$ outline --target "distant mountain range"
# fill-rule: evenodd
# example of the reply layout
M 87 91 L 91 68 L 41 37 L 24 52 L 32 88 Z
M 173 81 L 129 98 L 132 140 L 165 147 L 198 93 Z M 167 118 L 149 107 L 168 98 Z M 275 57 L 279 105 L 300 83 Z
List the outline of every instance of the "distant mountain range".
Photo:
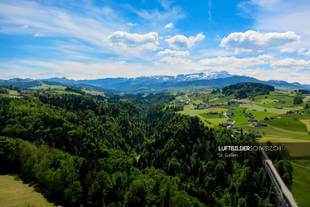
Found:
M 108 91 L 132 93 L 143 93 L 156 92 L 173 91 L 183 89 L 203 89 L 222 88 L 228 85 L 244 82 L 255 82 L 262 83 L 274 86 L 278 88 L 289 90 L 296 89 L 310 89 L 310 85 L 301 84 L 296 82 L 294 83 L 289 83 L 285 81 L 272 80 L 268 81 L 262 81 L 252 77 L 244 76 L 232 75 L 225 71 L 218 72 L 210 72 L 186 74 L 182 74 L 175 76 L 155 76 L 131 78 L 109 78 L 90 80 L 72 80 L 65 78 L 52 78 L 40 80 L 24 79 L 20 79 L 0 80 L 0 85 L 11 85 L 23 88 L 29 88 L 35 86 L 39 86 L 43 84 L 54 85 L 58 85 L 82 88 L 87 88 L 91 90 Z

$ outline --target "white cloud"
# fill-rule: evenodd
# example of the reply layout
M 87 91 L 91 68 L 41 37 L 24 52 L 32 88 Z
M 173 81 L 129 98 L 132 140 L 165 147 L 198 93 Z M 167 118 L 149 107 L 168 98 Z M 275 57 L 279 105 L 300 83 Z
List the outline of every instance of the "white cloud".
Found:
M 310 60 L 288 58 L 282 59 L 276 59 L 267 55 L 260 55 L 255 57 L 239 58 L 233 56 L 225 57 L 205 58 L 198 62 L 182 57 L 178 57 L 164 56 L 159 62 L 155 61 L 151 63 L 139 63 L 120 60 L 93 60 L 90 62 L 49 60 L 45 61 L 31 60 L 16 60 L 7 62 L 0 62 L 0 77 L 5 79 L 17 77 L 24 78 L 35 78 L 66 77 L 76 79 L 92 79 L 112 77 L 132 77 L 156 75 L 171 75 L 207 71 L 227 71 L 232 74 L 239 75 L 246 75 L 264 80 L 277 79 L 275 80 L 297 81 L 303 83 L 310 83 Z
M 179 57 L 175 57 L 167 56 L 160 59 L 161 62 L 165 62 L 171 64 L 187 64 L 191 63 L 191 60 L 189 59 Z
M 52 3 L 48 5 L 32 1 L 16 0 L 18 1 L 0 1 L 0 16 L 1 28 L 0 33 L 5 34 L 24 34 L 29 35 L 40 34 L 40 36 L 51 37 L 58 37 L 73 38 L 81 40 L 96 46 L 102 47 L 105 36 L 117 30 L 125 29 L 127 26 L 122 18 L 115 16 L 113 10 L 109 8 L 106 8 L 100 11 L 92 7 L 88 8 L 87 6 L 83 7 L 84 14 L 77 13 L 71 10 L 66 10 L 52 5 Z M 106 11 L 105 10 L 111 11 L 110 13 Z
M 202 49 L 198 51 L 198 54 L 200 58 L 207 57 L 212 57 L 225 56 L 229 56 L 233 55 L 233 52 L 230 51 L 222 48 L 208 48 L 206 49 Z
M 154 62 L 150 64 L 146 63 L 142 63 L 130 62 L 121 60 L 117 61 L 113 60 L 99 60 L 90 62 L 70 61 L 48 60 L 44 61 L 32 60 L 15 60 L 7 62 L 0 62 L 0 79 L 7 79 L 19 77 L 22 78 L 36 78 L 65 77 L 75 79 L 94 79 L 101 78 L 124 77 L 133 77 L 157 75 L 176 75 L 182 73 L 191 73 L 197 70 L 191 64 L 189 60 L 175 59 L 170 57 L 158 62 Z
M 251 3 L 254 4 L 261 6 L 261 7 L 268 8 L 272 7 L 281 1 L 282 0 L 251 0 Z
M 144 19 L 148 20 L 157 21 L 164 22 L 162 21 L 177 20 L 181 19 L 184 17 L 184 13 L 181 8 L 177 7 L 165 8 L 165 10 L 164 11 L 160 11 L 156 9 L 154 10 L 137 10 L 129 6 L 129 9 L 136 13 L 136 14 Z
M 310 70 L 310 60 L 299 59 L 291 58 L 286 58 L 284 59 L 276 60 L 271 63 L 271 67 L 276 68 L 288 68 L 292 70 Z
M 299 36 L 293 32 L 288 32 L 280 33 L 276 32 L 262 33 L 254 31 L 248 30 L 250 31 L 242 32 L 238 32 L 232 33 L 225 37 L 221 40 L 220 46 L 223 47 L 230 49 L 238 49 L 250 51 L 254 52 L 261 51 L 272 48 L 281 46 L 287 43 L 290 43 L 298 40 Z
M 166 30 L 167 29 L 170 29 L 174 27 L 174 24 L 171 22 L 165 25 Z
M 310 56 L 310 49 L 308 49 L 302 48 L 298 50 L 298 54 L 308 56 Z
M 212 0 L 209 0 L 208 3 L 208 19 L 210 23 L 212 20 Z
M 162 51 L 157 52 L 159 53 L 157 54 L 162 56 L 166 55 L 177 56 L 189 56 L 190 54 L 190 52 L 188 51 L 179 51 L 167 49 L 166 49 Z
M 310 56 L 310 50 L 307 50 L 307 51 L 302 54 L 305 55 Z
M 243 8 L 244 12 L 252 17 L 254 21 L 253 29 L 260 31 L 274 31 L 278 32 L 293 31 L 300 36 L 300 41 L 295 42 L 283 47 L 288 47 L 288 46 L 297 50 L 304 47 L 310 48 L 310 21 L 306 21 L 310 18 L 310 0 L 250 0 L 247 2 L 251 4 L 249 4 Z M 247 11 L 251 11 L 251 14 Z
M 296 49 L 292 48 L 283 48 L 279 51 L 282 53 L 292 53 L 296 51 Z
M 181 35 L 176 35 L 172 37 L 165 40 L 171 48 L 178 49 L 188 49 L 194 46 L 196 42 L 203 40 L 205 37 L 206 36 L 202 33 L 200 33 L 195 36 L 185 37 L 187 36 Z
M 156 50 L 158 46 L 159 42 L 158 41 L 158 35 L 156 32 L 152 32 L 144 34 L 133 33 L 129 33 L 121 31 L 117 31 L 108 36 L 106 40 L 109 45 L 113 47 L 120 47 L 124 49 L 135 48 L 145 49 L 150 50 Z
M 291 58 L 279 59 L 275 59 L 274 57 L 267 55 L 260 55 L 255 57 L 239 58 L 233 56 L 227 57 L 222 57 L 208 58 L 200 60 L 199 64 L 209 69 L 216 71 L 220 71 L 225 70 L 232 74 L 239 75 L 244 75 L 256 78 L 262 80 L 284 80 L 290 82 L 298 82 L 306 84 L 310 84 L 310 60 L 296 59 Z
M 181 7 L 177 6 L 173 6 L 170 1 L 160 1 L 161 5 L 162 5 L 163 9 L 159 9 L 157 8 L 144 10 L 146 9 L 137 9 L 129 5 L 126 5 L 127 9 L 132 12 L 136 14 L 140 18 L 141 22 L 142 25 L 143 23 L 143 30 L 145 31 L 150 30 L 154 30 L 154 28 L 157 28 L 157 32 L 162 31 L 168 29 L 162 26 L 168 24 L 169 22 L 168 26 L 170 26 L 169 24 L 173 22 L 176 22 L 186 16 L 186 13 Z
M 251 49 L 237 48 L 234 50 L 234 54 L 236 55 L 243 54 L 248 54 L 253 53 L 253 50 Z M 263 50 L 259 50 L 256 52 L 263 52 Z
M 29 25 L 24 25 L 23 24 L 22 29 L 28 29 L 29 27 Z
M 228 70 L 231 68 L 240 68 L 238 69 L 253 67 L 253 66 L 257 66 L 268 65 L 272 59 L 272 56 L 266 55 L 260 55 L 256 57 L 240 58 L 238 58 L 233 56 L 227 57 L 206 58 L 199 61 L 199 64 L 206 66 L 213 67 L 223 67 L 227 69 Z
M 127 25 L 132 27 L 137 25 L 138 24 L 129 22 L 128 24 L 127 22 Z

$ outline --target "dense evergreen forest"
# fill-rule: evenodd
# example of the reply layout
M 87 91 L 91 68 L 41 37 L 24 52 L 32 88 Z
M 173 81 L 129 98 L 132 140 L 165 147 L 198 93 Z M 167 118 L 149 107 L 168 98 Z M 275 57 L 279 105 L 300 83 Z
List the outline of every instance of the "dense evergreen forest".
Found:
M 174 108 L 169 108 L 165 104 L 173 99 L 173 95 L 165 94 L 136 95 L 103 97 L 86 95 L 54 94 L 47 92 L 30 92 L 24 97 L 16 98 L 0 96 L 0 173 L 18 173 L 23 179 L 36 184 L 42 193 L 49 199 L 57 204 L 70 207 L 125 206 L 129 207 L 150 206 L 176 207 L 229 206 L 255 207 L 271 203 L 275 206 L 279 205 L 275 195 L 268 198 L 269 182 L 263 182 L 264 172 L 259 152 L 252 152 L 233 159 L 218 159 L 217 154 L 217 146 L 233 144 L 255 144 L 255 140 L 243 134 L 233 137 L 229 130 L 207 128 L 198 118 L 182 115 L 175 112 Z M 290 186 L 292 169 L 288 162 L 274 160 L 280 172 L 286 183 Z M 281 154 L 277 154 L 277 159 L 281 160 Z
M 239 99 L 250 97 L 254 97 L 258 95 L 268 95 L 270 92 L 275 90 L 274 86 L 264 84 L 260 83 L 244 82 L 242 83 L 240 83 L 227 86 L 222 89 L 223 94 L 228 95 L 226 96 L 233 95 L 236 97 L 234 98 L 241 98 Z

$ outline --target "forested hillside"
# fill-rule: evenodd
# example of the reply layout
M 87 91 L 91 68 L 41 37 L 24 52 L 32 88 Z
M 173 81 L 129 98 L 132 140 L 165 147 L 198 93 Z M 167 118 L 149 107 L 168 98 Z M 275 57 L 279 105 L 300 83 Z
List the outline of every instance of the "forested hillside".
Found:
M 44 195 L 57 204 L 71 207 L 82 206 L 114 206 L 126 206 L 130 207 L 149 206 L 244 206 L 254 207 L 270 203 L 278 205 L 276 198 L 271 196 L 271 200 L 266 200 L 269 188 L 268 183 L 262 182 L 264 173 L 259 152 L 255 152 L 233 159 L 217 159 L 217 147 L 221 144 L 255 144 L 255 140 L 242 134 L 232 138 L 230 130 L 208 129 L 198 118 L 181 115 L 166 107 L 164 103 L 173 99 L 170 95 L 164 94 L 144 96 L 140 95 L 121 97 L 117 96 L 106 98 L 85 95 L 53 94 L 46 92 L 31 92 L 26 97 L 14 98 L 0 95 L 0 173 L 19 173 L 24 179 L 36 184 Z M 282 161 L 280 172 L 287 184 L 291 184 L 291 168 L 289 164 Z
M 254 97 L 258 95 L 268 95 L 270 92 L 275 90 L 275 88 L 273 86 L 260 83 L 242 82 L 244 83 L 240 83 L 227 86 L 222 89 L 223 94 L 228 95 L 226 96 L 233 95 L 236 97 L 234 98 L 241 98 L 239 99 L 250 97 Z

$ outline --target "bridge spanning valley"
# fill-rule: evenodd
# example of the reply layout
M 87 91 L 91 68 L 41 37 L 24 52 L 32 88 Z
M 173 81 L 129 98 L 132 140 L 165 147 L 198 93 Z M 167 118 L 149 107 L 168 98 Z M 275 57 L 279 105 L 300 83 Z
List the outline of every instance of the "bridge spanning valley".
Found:
M 283 181 L 281 177 L 274 166 L 272 162 L 264 151 L 262 151 L 262 154 L 263 162 L 266 172 L 268 175 L 271 181 L 271 186 L 270 191 L 272 187 L 274 188 L 281 202 L 283 207 L 298 207 L 298 206 L 291 192 L 288 188 Z

